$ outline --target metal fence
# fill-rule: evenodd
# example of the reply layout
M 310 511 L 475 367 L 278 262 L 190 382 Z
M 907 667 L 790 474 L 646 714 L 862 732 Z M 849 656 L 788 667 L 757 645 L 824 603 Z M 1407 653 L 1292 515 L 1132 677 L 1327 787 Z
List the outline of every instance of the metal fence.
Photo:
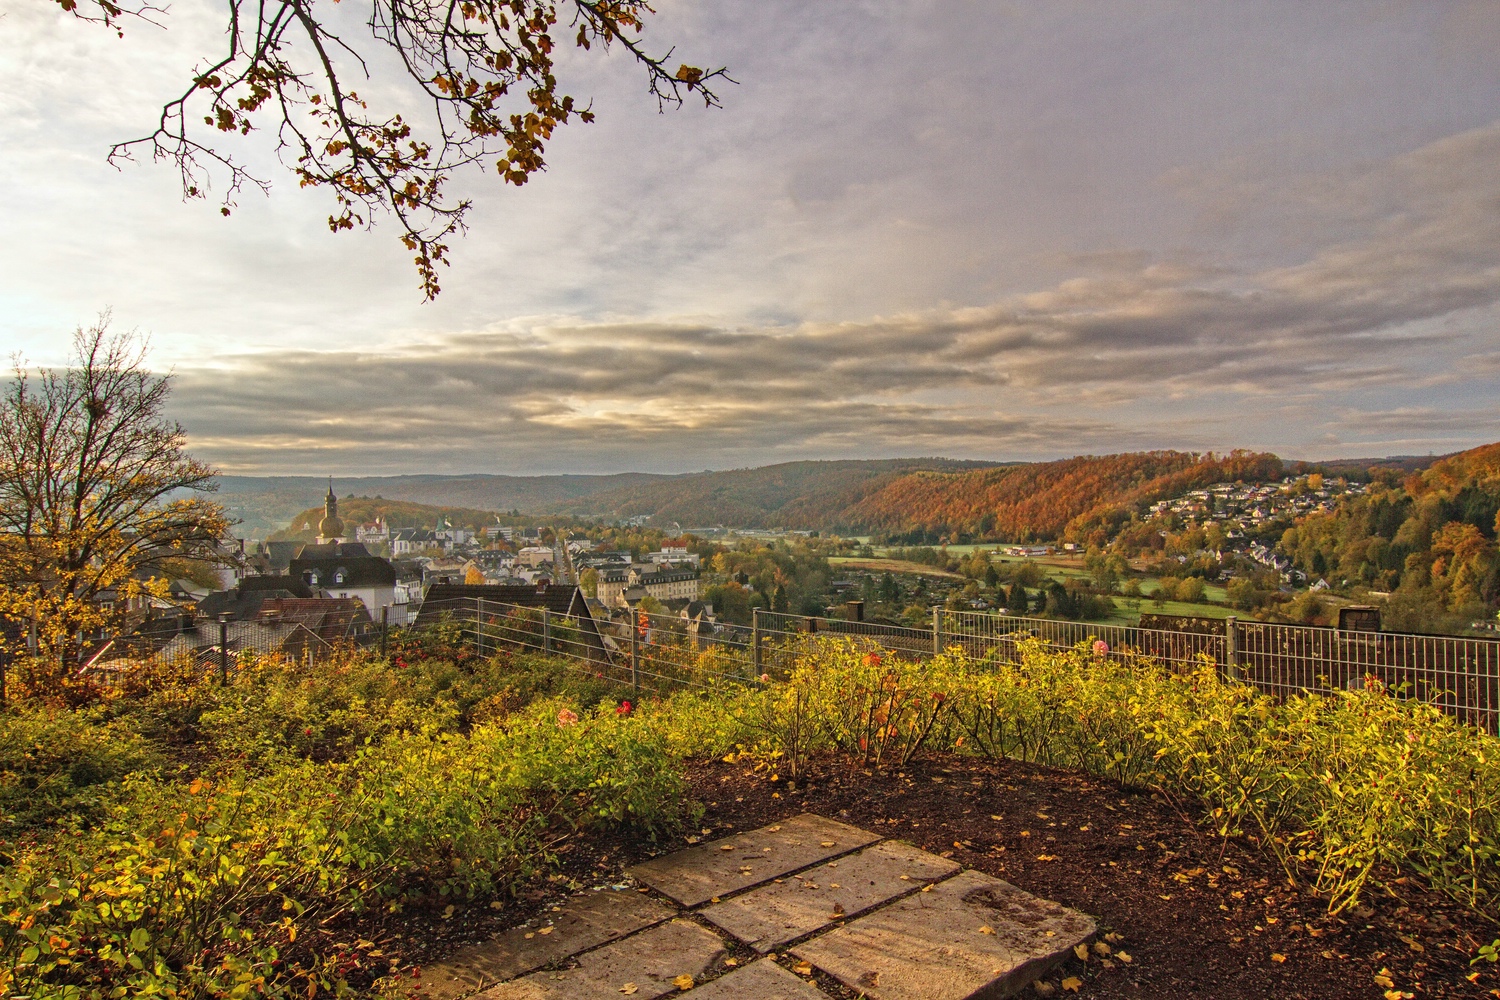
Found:
M 957 646 L 976 659 L 1016 661 L 1023 644 L 1033 640 L 1059 650 L 1102 641 L 1099 655 L 1126 660 L 1146 658 L 1176 670 L 1211 662 L 1227 677 L 1248 683 L 1273 696 L 1359 688 L 1376 679 L 1396 696 L 1421 699 L 1468 723 L 1495 734 L 1500 727 L 1500 640 L 1374 632 L 1228 620 L 1186 620 L 1183 628 L 1144 628 L 934 609 L 930 627 L 920 627 L 756 611 L 749 626 L 631 610 L 597 618 L 479 600 L 460 622 L 465 639 L 485 653 L 507 648 L 553 653 L 573 659 L 590 672 L 639 689 L 664 691 L 672 687 L 756 682 L 786 676 L 810 640 L 820 636 L 858 637 L 903 658 L 920 659 Z
M 1024 643 L 1038 641 L 1057 651 L 1102 642 L 1098 655 L 1127 660 L 1145 658 L 1178 670 L 1210 661 L 1227 677 L 1247 683 L 1272 696 L 1362 688 L 1373 679 L 1399 697 L 1417 698 L 1490 733 L 1500 732 L 1500 639 L 1355 631 L 1251 621 L 1182 619 L 1176 628 L 1104 625 L 935 608 L 927 627 L 756 611 L 749 625 L 629 610 L 598 617 L 480 599 L 445 606 L 443 619 L 481 654 L 520 649 L 556 654 L 574 661 L 578 669 L 641 690 L 664 692 L 672 688 L 756 683 L 789 675 L 799 655 L 818 637 L 855 637 L 903 658 L 920 660 L 954 647 L 981 661 L 1015 662 Z M 181 624 L 169 635 L 142 633 L 92 643 L 78 665 L 103 677 L 145 659 L 178 660 L 189 658 L 204 667 L 228 671 L 243 654 L 277 655 L 315 665 L 344 647 L 385 648 L 392 631 L 382 622 L 352 623 L 338 635 L 320 634 L 294 622 L 257 621 Z

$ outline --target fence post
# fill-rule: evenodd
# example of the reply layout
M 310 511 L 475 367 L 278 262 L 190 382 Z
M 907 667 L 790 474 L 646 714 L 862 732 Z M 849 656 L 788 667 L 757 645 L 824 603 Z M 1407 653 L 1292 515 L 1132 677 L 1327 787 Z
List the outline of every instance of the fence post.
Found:
M 632 689 L 639 691 L 638 665 L 639 653 L 639 634 L 637 624 L 632 613 L 629 629 L 630 639 L 630 661 L 631 683 Z
M 754 678 L 758 679 L 762 673 L 762 646 L 761 609 L 757 607 L 752 609 L 752 661 Z
M 38 626 L 36 621 L 32 620 L 29 625 L 27 648 L 29 655 L 36 656 L 39 650 Z
M 543 651 L 550 653 L 552 649 L 551 640 L 551 624 L 550 609 L 545 607 L 542 609 L 543 645 Z
M 382 607 L 381 623 L 380 656 L 383 659 L 387 658 L 388 652 L 389 618 L 389 613 L 390 605 L 386 605 Z
M 1226 673 L 1229 679 L 1239 680 L 1238 659 L 1238 639 L 1237 616 L 1228 616 L 1225 621 L 1225 645 Z
M 228 685 L 228 651 L 227 647 L 228 631 L 227 627 L 232 615 L 226 612 L 219 615 L 219 664 L 222 683 Z
M 933 656 L 942 655 L 943 649 L 942 616 L 943 609 L 936 605 L 932 610 Z

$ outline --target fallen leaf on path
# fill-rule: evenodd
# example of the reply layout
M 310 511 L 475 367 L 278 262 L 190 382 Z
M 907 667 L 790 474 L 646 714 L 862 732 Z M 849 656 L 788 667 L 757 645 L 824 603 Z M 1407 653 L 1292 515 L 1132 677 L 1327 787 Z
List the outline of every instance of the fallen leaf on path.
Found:
M 1273 952 L 1270 957 L 1272 961 L 1279 964 L 1285 962 L 1287 957 L 1283 954 Z
M 778 832 L 783 828 L 779 825 L 775 825 L 767 828 L 768 832 Z
M 544 935 L 548 935 L 552 933 L 555 928 L 551 926 L 547 926 L 538 929 L 537 933 Z
M 793 971 L 800 975 L 807 976 L 812 976 L 812 967 L 808 961 L 800 961 L 793 967 Z
M 1109 945 L 1102 941 L 1095 941 L 1092 947 L 1095 953 L 1101 956 L 1109 956 L 1112 950 Z
M 836 842 L 830 841 L 824 841 L 826 842 L 821 842 L 820 846 L 826 848 L 834 847 L 836 844 Z
M 638 990 L 638 985 L 632 982 L 628 982 L 618 989 L 618 992 L 628 995 L 634 995 Z
M 1081 988 L 1082 982 L 1078 977 L 1068 977 L 1061 980 L 1061 985 L 1064 990 L 1076 992 Z
M 682 974 L 672 980 L 672 984 L 680 990 L 685 991 L 692 989 L 695 984 L 693 977 L 689 974 Z
M 1115 953 L 1115 957 L 1120 961 L 1127 964 L 1131 963 L 1134 959 L 1126 952 L 1122 950 Z
M 724 964 L 730 967 L 734 967 L 739 964 L 737 958 L 729 957 L 724 960 Z
M 979 928 L 979 933 L 992 936 L 996 934 L 994 928 L 988 925 L 984 925 Z
M 1373 976 L 1373 981 L 1380 986 L 1389 988 L 1394 987 L 1394 982 L 1390 976 L 1388 969 L 1382 968 L 1382 970 Z
M 1087 962 L 1089 955 L 1089 950 L 1087 944 L 1079 944 L 1074 946 L 1073 950 L 1076 957 L 1081 961 Z
M 719 849 L 726 852 L 734 850 L 735 846 L 731 844 L 727 845 L 722 845 Z

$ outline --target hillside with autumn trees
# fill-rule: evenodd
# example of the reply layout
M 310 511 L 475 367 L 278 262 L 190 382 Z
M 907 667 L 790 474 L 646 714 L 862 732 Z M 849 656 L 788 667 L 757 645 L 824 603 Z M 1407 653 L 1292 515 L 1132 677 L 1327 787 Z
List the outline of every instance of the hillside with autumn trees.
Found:
M 850 506 L 843 514 L 846 524 L 881 534 L 892 540 L 923 543 L 962 539 L 1020 541 L 1065 539 L 1093 543 L 1103 542 L 1149 503 L 1218 482 L 1278 480 L 1283 474 L 1283 463 L 1276 455 L 1238 451 L 1223 456 L 1164 450 L 1103 456 L 1081 456 L 1060 461 L 950 473 L 921 472 L 899 477 Z
M 1385 620 L 1393 627 L 1440 630 L 1464 626 L 1470 620 L 1489 615 L 1500 602 L 1500 550 L 1496 547 L 1500 524 L 1500 442 L 1445 457 L 1423 471 L 1403 479 L 1389 474 L 1376 481 L 1367 495 L 1342 503 L 1335 511 L 1305 517 L 1285 533 L 1279 546 L 1310 579 L 1324 578 L 1334 587 L 1390 592 Z

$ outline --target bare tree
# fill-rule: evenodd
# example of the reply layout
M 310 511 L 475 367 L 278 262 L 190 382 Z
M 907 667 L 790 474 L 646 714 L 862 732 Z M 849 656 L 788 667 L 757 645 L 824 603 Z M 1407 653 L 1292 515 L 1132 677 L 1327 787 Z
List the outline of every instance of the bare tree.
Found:
M 651 8 L 647 0 L 362 0 L 360 38 L 338 28 L 331 7 L 308 0 L 227 0 L 226 48 L 198 68 L 186 90 L 165 105 L 153 133 L 112 147 L 111 163 L 130 159 L 138 149 L 178 167 L 185 197 L 204 198 L 216 173 L 221 179 L 223 214 L 227 216 L 246 185 L 267 190 L 268 179 L 254 175 L 218 144 L 232 134 L 246 135 L 268 121 L 278 135 L 278 151 L 303 186 L 328 187 L 337 204 L 327 223 L 335 231 L 371 225 L 379 212 L 392 212 L 416 264 L 425 297 L 438 295 L 437 265 L 446 263 L 447 239 L 464 230 L 469 201 L 447 202 L 443 187 L 457 169 L 491 163 L 504 181 L 518 186 L 544 167 L 544 145 L 559 125 L 594 115 L 559 88 L 554 55 L 559 40 L 583 49 L 623 47 L 645 71 L 649 91 L 662 110 L 695 95 L 711 107 L 720 104 L 711 84 L 728 78 L 724 68 L 709 71 L 685 64 L 671 70 L 672 50 L 653 57 L 639 40 Z M 355 87 L 370 78 L 380 48 L 394 54 L 408 83 L 419 89 L 427 109 L 418 121 L 373 110 Z M 158 23 L 164 11 L 145 0 L 56 0 L 67 12 L 121 31 L 131 18 Z
M 32 373 L 18 357 L 0 404 L 0 616 L 36 625 L 44 640 L 55 647 L 81 628 L 98 627 L 108 619 L 96 600 L 103 591 L 136 587 L 144 573 L 167 559 L 210 555 L 228 527 L 223 507 L 198 495 L 215 490 L 214 470 L 184 453 L 184 430 L 163 415 L 171 380 L 145 368 L 145 340 L 134 334 L 112 334 L 105 315 L 92 327 L 75 331 L 73 364 L 63 369 Z

